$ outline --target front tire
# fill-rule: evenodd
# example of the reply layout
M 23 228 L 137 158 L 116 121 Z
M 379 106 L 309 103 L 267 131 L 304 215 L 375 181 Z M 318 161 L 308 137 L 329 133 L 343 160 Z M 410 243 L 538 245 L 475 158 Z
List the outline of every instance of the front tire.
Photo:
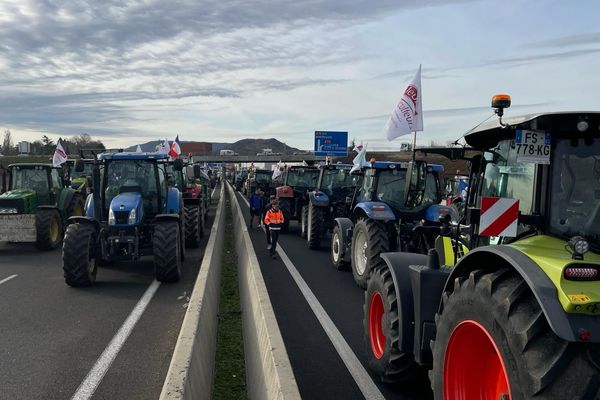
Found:
M 310 249 L 316 249 L 320 248 L 323 234 L 324 222 L 324 214 L 322 208 L 314 205 L 310 202 L 308 211 L 307 236 L 307 244 Z
M 64 277 L 67 285 L 74 287 L 90 286 L 95 282 L 97 273 L 98 259 L 96 258 L 97 240 L 97 235 L 94 227 L 90 225 L 77 223 L 73 223 L 68 226 L 65 234 L 62 256 Z
M 156 223 L 154 230 L 153 244 L 155 276 L 158 281 L 163 282 L 177 282 L 181 277 L 181 270 L 182 258 L 181 260 L 180 228 L 178 223 L 173 221 L 165 221 Z
M 304 206 L 302 207 L 301 222 L 301 236 L 304 240 L 305 239 L 307 238 L 308 226 L 308 206 Z
M 373 372 L 379 376 L 382 381 L 388 383 L 405 381 L 414 377 L 420 369 L 412 354 L 401 352 L 398 348 L 401 330 L 397 298 L 391 273 L 387 267 L 374 269 L 365 293 L 363 326 L 368 365 Z
M 334 227 L 332 234 L 331 247 L 331 252 L 330 252 L 332 264 L 337 270 L 344 270 L 348 268 L 348 263 L 344 259 L 342 252 L 346 244 L 342 242 L 342 231 L 337 223 Z
M 63 238 L 63 222 L 60 213 L 55 209 L 40 209 L 35 215 L 36 237 L 36 244 L 39 249 L 45 251 L 57 248 L 60 244 Z
M 383 222 L 362 218 L 360 218 L 355 225 L 352 239 L 351 260 L 352 271 L 354 279 L 358 286 L 365 289 L 371 272 L 376 268 L 381 267 L 385 267 L 385 263 L 379 254 L 389 251 L 389 239 L 385 224 Z
M 490 272 L 479 270 L 472 271 L 468 277 L 459 277 L 455 279 L 453 292 L 444 292 L 442 313 L 436 316 L 437 333 L 432 345 L 433 356 L 432 387 L 436 398 L 495 399 L 504 398 L 519 399 L 539 398 L 548 399 L 595 399 L 600 397 L 600 345 L 596 343 L 571 343 L 558 338 L 551 329 L 534 295 L 520 276 L 511 269 L 505 268 Z
M 196 248 L 200 247 L 201 233 L 201 224 L 200 207 L 197 205 L 191 205 L 189 206 L 185 206 L 184 210 L 185 228 L 185 238 L 187 247 Z

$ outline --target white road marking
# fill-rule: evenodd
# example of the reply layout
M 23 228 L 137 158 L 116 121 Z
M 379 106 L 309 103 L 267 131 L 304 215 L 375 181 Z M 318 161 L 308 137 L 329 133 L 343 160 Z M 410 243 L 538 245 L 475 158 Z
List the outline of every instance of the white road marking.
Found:
M 0 284 L 2 284 L 6 282 L 11 280 L 12 279 L 17 277 L 18 275 L 19 274 L 16 274 L 12 275 L 2 280 L 0 280 Z
M 348 344 L 314 294 L 297 269 L 287 255 L 279 242 L 277 252 L 315 315 L 350 373 L 354 379 L 362 393 L 366 399 L 386 399 L 383 395 Z M 243 196 L 241 197 L 249 207 L 249 201 Z
M 160 285 L 160 282 L 154 280 L 132 311 L 92 368 L 71 399 L 72 400 L 82 400 L 91 398 L 100 383 L 124 344 L 130 334 L 144 312 Z

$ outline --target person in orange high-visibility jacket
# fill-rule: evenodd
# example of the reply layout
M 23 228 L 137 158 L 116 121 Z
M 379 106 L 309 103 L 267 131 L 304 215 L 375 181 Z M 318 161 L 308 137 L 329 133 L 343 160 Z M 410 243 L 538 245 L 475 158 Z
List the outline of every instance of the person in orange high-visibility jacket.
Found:
M 279 204 L 277 200 L 273 200 L 271 203 L 271 207 L 266 211 L 265 215 L 264 222 L 266 226 L 267 236 L 267 241 L 269 242 L 268 248 L 272 258 L 276 258 L 276 249 L 278 237 L 280 231 L 284 221 L 284 217 L 283 213 L 279 208 Z

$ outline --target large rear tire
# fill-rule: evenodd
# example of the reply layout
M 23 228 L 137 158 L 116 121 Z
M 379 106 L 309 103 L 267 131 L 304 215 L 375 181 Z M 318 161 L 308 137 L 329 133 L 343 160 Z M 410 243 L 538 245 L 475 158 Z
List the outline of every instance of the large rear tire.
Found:
M 378 375 L 384 383 L 399 382 L 414 378 L 421 369 L 414 359 L 413 355 L 399 351 L 398 346 L 401 330 L 397 299 L 393 281 L 391 273 L 387 267 L 374 269 L 369 281 L 365 295 L 363 326 L 368 365 L 373 372 Z
M 62 258 L 63 269 L 65 281 L 69 286 L 76 287 L 88 286 L 93 284 L 96 279 L 98 260 L 96 257 L 97 239 L 95 228 L 91 225 L 77 223 L 73 223 L 68 226 L 66 231 L 63 245 Z
M 320 248 L 323 234 L 324 222 L 324 214 L 322 208 L 314 205 L 311 202 L 309 205 L 307 227 L 307 244 L 310 249 L 316 249 Z
M 437 333 L 432 345 L 433 354 L 432 387 L 436 398 L 493 399 L 598 399 L 600 395 L 600 345 L 596 343 L 571 343 L 558 338 L 551 329 L 534 295 L 520 276 L 511 269 L 505 268 L 490 272 L 479 270 L 472 271 L 468 278 L 460 277 L 455 279 L 453 292 L 443 294 L 443 311 L 436 317 Z
M 158 281 L 163 282 L 173 282 L 178 281 L 181 277 L 181 267 L 182 261 L 181 259 L 180 228 L 178 223 L 173 221 L 163 221 L 156 223 L 154 230 L 153 244 L 155 276 Z
M 201 225 L 200 207 L 197 205 L 189 205 L 184 207 L 185 231 L 185 238 L 187 247 L 196 248 L 200 247 L 201 233 L 200 231 Z
M 351 253 L 351 262 L 353 277 L 358 286 L 365 289 L 371 272 L 376 268 L 385 266 L 385 263 L 380 256 L 381 253 L 389 251 L 389 241 L 387 229 L 383 222 L 364 218 L 360 218 L 355 225 L 353 233 Z
M 63 238 L 63 221 L 61 216 L 57 209 L 40 209 L 35 215 L 36 239 L 36 244 L 38 249 L 46 251 L 47 250 L 51 250 L 57 248 L 60 244 Z
M 337 270 L 344 270 L 348 269 L 348 263 L 344 259 L 342 252 L 343 248 L 344 250 L 345 243 L 342 242 L 342 232 L 338 224 L 336 224 L 333 229 L 331 243 L 331 250 L 330 252 L 332 264 Z
M 301 222 L 301 237 L 305 239 L 307 238 L 308 226 L 308 206 L 304 206 L 302 207 Z

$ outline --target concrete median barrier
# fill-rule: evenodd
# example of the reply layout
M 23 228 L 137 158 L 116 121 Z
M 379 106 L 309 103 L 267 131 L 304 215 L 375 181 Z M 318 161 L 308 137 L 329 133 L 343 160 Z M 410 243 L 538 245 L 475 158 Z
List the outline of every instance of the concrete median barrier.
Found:
M 223 239 L 225 228 L 224 220 L 225 216 L 225 188 L 222 184 L 220 191 L 220 199 L 202 262 L 189 303 L 162 391 L 160 396 L 160 400 L 185 399 L 210 399 L 213 385 L 215 356 L 217 337 L 220 280 Z
M 234 223 L 239 228 L 234 231 L 238 261 L 238 272 L 242 310 L 244 345 L 248 397 L 253 400 L 264 399 L 283 399 L 290 400 L 301 399 L 299 391 L 287 353 L 266 288 L 255 252 L 247 229 L 247 225 L 233 187 L 227 183 L 226 185 L 232 200 L 231 205 Z

